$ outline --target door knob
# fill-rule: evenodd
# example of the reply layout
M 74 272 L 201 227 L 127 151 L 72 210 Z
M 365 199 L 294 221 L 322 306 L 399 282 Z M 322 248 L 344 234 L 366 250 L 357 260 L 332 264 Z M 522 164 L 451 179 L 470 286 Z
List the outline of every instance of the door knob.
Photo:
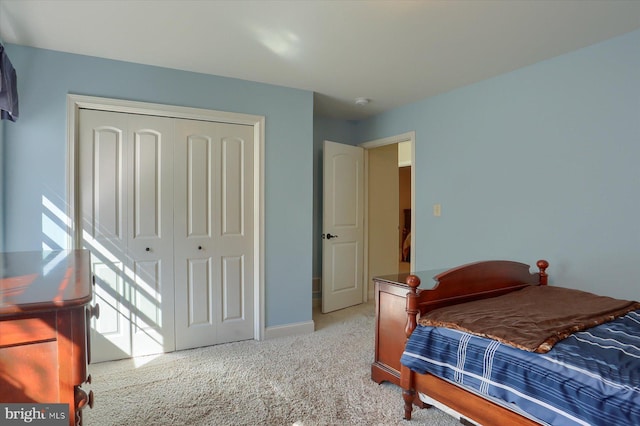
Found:
M 329 233 L 328 233 L 326 237 L 328 239 L 338 238 L 338 235 L 333 235 Z
M 202 246 L 198 246 L 198 250 L 202 250 Z
M 146 247 L 145 250 L 145 251 L 150 252 L 151 251 L 150 247 Z

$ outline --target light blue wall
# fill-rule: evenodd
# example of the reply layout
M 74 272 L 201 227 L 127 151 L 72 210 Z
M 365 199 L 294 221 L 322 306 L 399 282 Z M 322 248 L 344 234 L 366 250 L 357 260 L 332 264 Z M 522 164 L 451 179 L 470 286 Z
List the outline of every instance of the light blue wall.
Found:
M 265 256 L 266 326 L 311 321 L 312 215 L 313 117 L 313 92 L 299 90 L 220 77 L 12 45 L 8 45 L 7 50 L 17 71 L 20 102 L 20 120 L 5 128 L 4 140 L 5 168 L 5 197 L 2 209 L 5 215 L 5 234 L 6 250 L 40 250 L 44 242 L 51 247 L 65 248 L 65 234 L 49 217 L 43 220 L 43 197 L 49 200 L 62 212 L 66 212 L 66 95 L 70 93 L 262 115 L 266 117 L 265 158 Z
M 314 200 L 313 209 L 313 278 L 319 278 L 322 276 L 322 239 L 321 241 L 322 227 L 323 169 L 323 143 L 325 140 L 347 144 L 354 144 L 356 139 L 355 134 L 355 122 L 314 116 L 314 145 L 313 156 L 314 160 L 313 169 L 314 182 L 313 189 L 313 196 Z
M 435 97 L 400 108 L 359 123 L 358 140 L 365 141 L 416 130 L 416 265 L 418 269 L 447 267 L 477 260 L 503 258 L 531 263 L 541 258 L 549 259 L 552 283 L 620 297 L 640 300 L 640 285 L 637 278 L 640 259 L 640 46 L 640 30 L 620 37 Z M 442 204 L 442 217 L 433 217 L 432 205 Z

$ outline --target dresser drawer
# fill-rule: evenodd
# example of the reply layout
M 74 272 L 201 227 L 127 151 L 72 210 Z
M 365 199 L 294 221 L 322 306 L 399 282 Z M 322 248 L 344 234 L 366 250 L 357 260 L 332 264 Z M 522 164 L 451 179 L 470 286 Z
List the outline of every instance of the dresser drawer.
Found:
M 58 348 L 56 340 L 36 343 L 7 346 L 0 348 L 0 369 L 3 373 L 0 379 L 0 401 L 6 403 L 45 402 L 60 402 L 59 374 L 57 368 L 51 368 L 52 365 L 58 365 Z

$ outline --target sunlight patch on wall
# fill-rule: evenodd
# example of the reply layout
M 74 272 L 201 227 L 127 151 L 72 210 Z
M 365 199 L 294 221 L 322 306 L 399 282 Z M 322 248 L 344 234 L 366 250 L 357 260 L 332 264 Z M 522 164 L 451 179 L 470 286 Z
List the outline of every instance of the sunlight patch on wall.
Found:
M 46 251 L 49 250 L 61 250 L 66 249 L 68 239 L 70 234 L 71 226 L 71 219 L 50 200 L 46 196 L 42 196 L 42 204 L 43 208 L 42 217 L 42 249 Z

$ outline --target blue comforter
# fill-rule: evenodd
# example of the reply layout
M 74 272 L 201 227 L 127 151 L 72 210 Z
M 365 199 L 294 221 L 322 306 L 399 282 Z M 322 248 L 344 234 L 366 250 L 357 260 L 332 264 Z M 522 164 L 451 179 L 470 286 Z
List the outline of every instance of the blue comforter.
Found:
M 554 425 L 640 425 L 640 310 L 631 312 L 613 321 L 574 334 L 559 342 L 546 354 L 530 353 L 495 341 L 450 329 L 418 326 L 411 335 L 400 362 L 418 373 L 430 373 L 471 389 L 474 392 L 500 399 L 508 406 L 513 404 L 543 423 Z

